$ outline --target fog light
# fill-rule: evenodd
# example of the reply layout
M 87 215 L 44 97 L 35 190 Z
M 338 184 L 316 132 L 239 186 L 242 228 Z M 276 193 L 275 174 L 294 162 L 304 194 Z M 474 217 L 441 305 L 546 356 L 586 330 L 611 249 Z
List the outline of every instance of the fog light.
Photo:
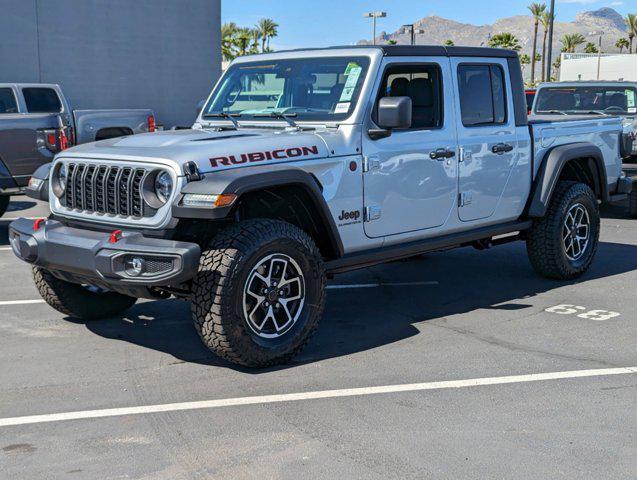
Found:
M 145 259 L 138 257 L 129 257 L 125 263 L 125 268 L 126 274 L 133 277 L 137 277 L 144 273 L 145 269 Z

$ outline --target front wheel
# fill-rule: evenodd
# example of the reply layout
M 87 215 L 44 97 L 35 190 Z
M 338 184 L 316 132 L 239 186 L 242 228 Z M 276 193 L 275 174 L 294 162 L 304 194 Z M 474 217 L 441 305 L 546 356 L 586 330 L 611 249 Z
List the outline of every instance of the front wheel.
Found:
M 94 320 L 111 317 L 123 312 L 134 305 L 138 299 L 114 292 L 103 291 L 89 287 L 64 281 L 56 277 L 50 272 L 39 267 L 33 267 L 33 275 L 36 287 L 42 297 L 51 307 L 68 316 L 84 320 Z
M 290 361 L 305 345 L 317 327 L 325 302 L 325 275 L 321 256 L 314 242 L 305 232 L 290 224 L 278 220 L 258 219 L 237 223 L 220 232 L 202 254 L 199 270 L 193 282 L 192 295 L 192 315 L 196 329 L 205 345 L 220 357 L 237 364 L 249 367 L 265 367 Z
M 8 208 L 10 201 L 10 196 L 0 196 L 0 217 L 2 217 Z
M 591 188 L 581 183 L 562 181 L 557 186 L 544 217 L 534 221 L 532 228 L 528 231 L 527 242 L 527 252 L 531 263 L 536 272 L 545 277 L 553 279 L 568 280 L 576 278 L 588 270 L 597 250 L 600 228 L 600 216 L 597 200 Z

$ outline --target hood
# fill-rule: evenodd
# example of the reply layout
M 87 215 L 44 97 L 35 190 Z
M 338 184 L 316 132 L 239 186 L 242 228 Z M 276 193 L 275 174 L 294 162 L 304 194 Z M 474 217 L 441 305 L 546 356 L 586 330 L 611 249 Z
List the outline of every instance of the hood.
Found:
M 174 164 L 181 172 L 181 166 L 188 162 L 195 162 L 202 173 L 231 168 L 238 168 L 254 165 L 275 164 L 317 158 L 324 158 L 335 155 L 355 154 L 358 146 L 343 140 L 343 134 L 337 130 L 303 131 L 283 129 L 244 128 L 237 130 L 178 130 L 141 134 L 120 138 L 106 140 L 77 146 L 63 152 L 59 157 L 100 158 L 112 160 L 140 161 L 157 161 Z

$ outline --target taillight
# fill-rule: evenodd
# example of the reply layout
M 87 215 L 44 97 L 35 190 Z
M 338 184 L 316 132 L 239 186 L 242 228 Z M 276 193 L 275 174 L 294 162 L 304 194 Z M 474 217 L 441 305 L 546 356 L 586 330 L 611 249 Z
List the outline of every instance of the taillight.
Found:
M 155 132 L 156 128 L 156 124 L 155 119 L 153 115 L 152 115 L 147 118 L 148 127 L 148 131 L 151 132 Z
M 69 141 L 66 133 L 66 129 L 62 127 L 59 131 L 60 147 L 60 151 L 67 149 L 69 146 Z

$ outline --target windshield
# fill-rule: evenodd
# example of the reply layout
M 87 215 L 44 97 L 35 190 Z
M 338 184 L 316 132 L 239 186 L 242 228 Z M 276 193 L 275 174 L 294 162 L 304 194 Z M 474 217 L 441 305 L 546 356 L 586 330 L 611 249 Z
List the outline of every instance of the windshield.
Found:
M 633 115 L 637 114 L 636 91 L 634 87 L 608 86 L 577 86 L 575 87 L 552 87 L 540 89 L 535 109 L 536 113 L 562 112 L 575 114 L 580 113 L 602 113 L 612 115 Z
M 353 112 L 365 79 L 370 61 L 368 57 L 330 57 L 321 58 L 286 59 L 236 64 L 230 67 L 203 110 L 203 118 L 215 118 L 224 114 L 249 118 L 272 114 L 284 114 L 297 120 L 316 121 L 320 122 L 344 120 Z

